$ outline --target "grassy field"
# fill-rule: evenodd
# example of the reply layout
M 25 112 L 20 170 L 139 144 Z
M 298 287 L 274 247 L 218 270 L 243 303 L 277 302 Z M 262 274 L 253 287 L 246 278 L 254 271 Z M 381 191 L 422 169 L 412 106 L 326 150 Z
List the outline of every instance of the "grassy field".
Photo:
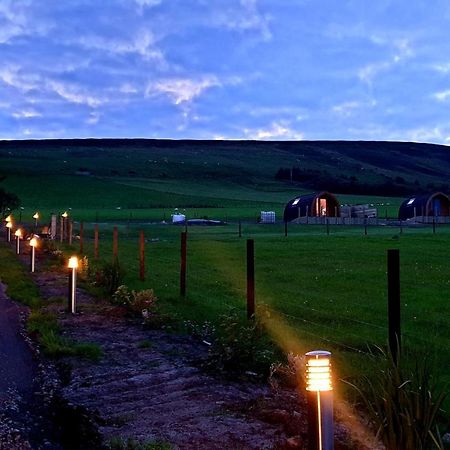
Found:
M 402 310 L 403 341 L 407 347 L 432 359 L 441 383 L 450 383 L 450 308 L 446 294 L 450 281 L 450 262 L 446 250 L 450 245 L 450 227 L 439 226 L 434 236 L 430 227 L 399 230 L 394 227 L 370 227 L 366 237 L 362 227 L 332 226 L 328 237 L 324 226 L 289 226 L 289 236 L 285 239 L 283 225 L 256 225 L 261 210 L 275 210 L 280 221 L 286 201 L 305 191 L 303 186 L 274 180 L 277 167 L 297 164 L 303 157 L 311 168 L 323 163 L 329 171 L 342 157 L 325 146 L 316 154 L 317 148 L 264 147 L 246 151 L 232 145 L 198 149 L 190 144 L 171 148 L 163 145 L 105 148 L 79 145 L 74 147 L 40 145 L 35 149 L 0 149 L 4 188 L 18 194 L 22 201 L 22 209 L 13 213 L 17 221 L 29 222 L 36 209 L 42 214 L 41 223 L 49 223 L 50 214 L 68 210 L 74 221 L 85 221 L 85 251 L 93 262 L 93 222 L 100 223 L 101 238 L 100 247 L 101 261 L 112 261 L 112 226 L 118 225 L 120 234 L 119 259 L 127 271 L 125 282 L 132 289 L 153 288 L 165 310 L 181 319 L 215 322 L 232 307 L 238 308 L 245 318 L 245 238 L 255 238 L 257 304 L 266 306 L 265 325 L 283 350 L 301 353 L 316 348 L 326 348 L 334 353 L 338 376 L 350 380 L 373 371 L 376 363 L 369 354 L 374 345 L 385 346 L 387 338 L 386 250 L 399 247 L 401 254 Z M 189 218 L 204 217 L 229 221 L 229 225 L 218 227 L 190 227 L 188 242 L 188 294 L 186 299 L 179 298 L 180 227 L 165 224 L 176 207 Z M 381 217 L 395 218 L 403 198 L 338 195 L 341 204 L 367 203 L 376 206 Z M 378 173 L 382 149 L 372 150 L 366 162 L 357 161 L 354 149 L 343 150 L 345 165 L 341 168 L 347 175 L 356 169 Z M 145 229 L 147 278 L 145 282 L 138 281 L 138 232 Z M 396 148 L 395 158 L 397 171 L 390 176 L 407 173 L 410 178 L 420 177 L 420 171 L 403 161 L 404 154 Z M 432 158 L 433 166 L 427 167 L 425 181 L 437 182 L 445 178 L 438 170 L 445 157 Z M 243 220 L 243 237 L 238 239 L 237 220 Z M 415 151 L 413 159 L 421 171 L 420 153 Z M 90 176 L 74 175 L 79 168 L 89 170 Z M 70 249 L 66 249 L 69 253 L 77 250 L 77 243 Z
M 240 240 L 235 226 L 213 227 L 188 227 L 188 292 L 186 300 L 179 297 L 179 271 L 180 227 L 156 225 L 145 226 L 147 278 L 145 282 L 138 281 L 138 232 L 141 227 L 122 225 L 119 229 L 119 260 L 127 270 L 125 284 L 134 289 L 153 288 L 166 310 L 177 317 L 201 322 L 206 320 L 215 322 L 232 307 L 240 309 L 244 318 L 246 293 L 245 239 L 255 238 L 257 304 L 267 306 L 274 322 L 267 321 L 269 328 L 285 351 L 303 352 L 315 348 L 327 348 L 335 354 L 341 377 L 350 379 L 374 368 L 367 360 L 374 345 L 384 347 L 387 340 L 386 250 L 399 247 L 401 255 L 402 307 L 402 332 L 405 345 L 416 352 L 425 354 L 440 365 L 439 374 L 442 382 L 450 382 L 450 377 L 446 369 L 450 364 L 449 306 L 446 291 L 450 281 L 450 263 L 444 250 L 450 246 L 450 228 L 441 226 L 433 236 L 431 228 L 406 230 L 400 236 L 398 228 L 383 227 L 371 228 L 367 237 L 361 227 L 332 226 L 330 235 L 326 236 L 324 226 L 291 226 L 288 238 L 284 237 L 283 227 L 276 225 L 244 225 L 244 236 Z M 112 261 L 112 225 L 100 225 L 100 255 L 102 261 Z M 85 228 L 85 252 L 93 262 L 92 228 Z M 71 250 L 76 252 L 78 248 L 76 243 Z

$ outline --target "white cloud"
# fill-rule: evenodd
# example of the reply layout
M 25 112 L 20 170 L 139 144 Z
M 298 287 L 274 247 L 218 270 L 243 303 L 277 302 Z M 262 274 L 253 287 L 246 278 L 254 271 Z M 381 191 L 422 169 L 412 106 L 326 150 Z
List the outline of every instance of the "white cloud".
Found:
M 180 78 L 168 79 L 149 83 L 146 89 L 145 96 L 151 96 L 157 94 L 163 94 L 168 96 L 172 100 L 174 104 L 178 105 L 191 102 L 195 98 L 201 95 L 207 89 L 214 87 L 222 86 L 222 84 L 215 75 L 209 75 L 197 80 L 186 78 Z
M 450 89 L 447 90 L 438 92 L 433 94 L 432 96 L 437 100 L 440 102 L 445 102 L 450 96 Z
M 138 89 L 130 83 L 126 82 L 127 83 L 123 83 L 119 88 L 119 92 L 123 93 L 124 94 L 134 94 L 138 93 Z
M 396 65 L 405 61 L 413 57 L 415 52 L 412 50 L 410 41 L 406 38 L 400 39 L 395 39 L 391 41 L 380 37 L 373 37 L 372 35 L 371 41 L 380 45 L 390 47 L 392 55 L 385 60 L 374 63 L 368 64 L 360 69 L 357 74 L 360 80 L 370 85 L 372 84 L 374 78 L 380 73 L 388 71 Z
M 444 74 L 448 74 L 450 71 L 450 63 L 446 62 L 448 63 L 442 63 L 433 65 L 432 68 L 433 69 L 438 72 Z
M 40 87 L 42 82 L 40 75 L 29 73 L 24 73 L 20 66 L 16 65 L 11 65 L 0 68 L 0 79 L 3 83 L 21 91 L 26 92 Z
M 161 4 L 162 0 L 135 0 L 136 3 L 141 7 L 149 7 L 156 6 L 160 4 Z
M 96 35 L 83 36 L 78 39 L 77 43 L 88 49 L 92 49 L 106 51 L 116 54 L 121 54 L 134 53 L 138 54 L 147 60 L 153 60 L 158 61 L 162 66 L 166 64 L 164 56 L 161 50 L 156 45 L 153 33 L 150 30 L 144 29 L 138 32 L 131 39 L 109 39 L 102 36 Z
M 78 87 L 71 85 L 66 84 L 62 82 L 56 81 L 50 81 L 46 84 L 48 88 L 56 93 L 61 97 L 71 103 L 80 104 L 84 104 L 89 106 L 93 108 L 97 107 L 106 102 L 106 100 L 90 94 L 85 92 Z
M 266 128 L 251 129 L 247 128 L 243 130 L 246 139 L 257 140 L 304 140 L 304 134 L 292 129 L 286 124 L 279 122 L 272 122 L 270 126 Z
M 372 107 L 376 106 L 377 103 L 376 100 L 372 100 L 369 102 L 353 101 L 349 101 L 336 105 L 332 107 L 332 112 L 342 117 L 349 117 L 355 114 L 359 110 L 363 108 Z
M 221 11 L 215 14 L 214 21 L 217 25 L 226 27 L 226 28 L 244 31 L 255 31 L 260 34 L 264 41 L 268 41 L 272 39 L 272 33 L 269 26 L 270 20 L 270 15 L 259 13 L 257 0 L 240 0 L 240 9 L 231 9 L 227 11 Z
M 13 117 L 18 119 L 25 118 L 31 118 L 40 117 L 43 115 L 37 111 L 33 109 L 24 109 L 26 110 L 22 110 L 12 113 Z

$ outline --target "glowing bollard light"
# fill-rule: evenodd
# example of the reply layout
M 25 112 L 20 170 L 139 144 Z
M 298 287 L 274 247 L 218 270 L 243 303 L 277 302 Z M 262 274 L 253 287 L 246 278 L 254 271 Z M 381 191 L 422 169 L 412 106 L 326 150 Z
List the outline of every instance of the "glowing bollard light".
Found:
M 61 223 L 60 238 L 60 242 L 64 242 L 63 241 L 65 237 L 67 224 L 66 224 L 68 216 L 68 214 L 66 210 L 65 212 L 61 214 Z
M 31 248 L 31 252 L 30 267 L 31 272 L 34 273 L 35 271 L 35 248 L 37 247 L 38 243 L 38 239 L 34 236 L 33 236 L 29 243 Z
M 22 231 L 19 227 L 19 229 L 17 229 L 15 233 L 16 241 L 16 254 L 19 255 L 20 253 L 20 240 L 22 237 Z
M 35 221 L 35 227 L 39 226 L 38 225 L 38 221 L 40 216 L 39 213 L 39 212 L 37 212 L 32 216 Z
M 73 315 L 76 313 L 76 273 L 78 266 L 78 258 L 75 256 L 69 257 L 68 268 L 73 270 L 69 276 L 69 309 Z
M 11 223 L 10 221 L 6 223 L 7 233 L 7 242 L 11 242 L 11 229 L 13 226 L 12 221 Z
M 333 450 L 334 446 L 333 400 L 331 372 L 330 352 L 318 350 L 306 353 L 306 386 L 308 406 L 308 432 L 309 450 Z

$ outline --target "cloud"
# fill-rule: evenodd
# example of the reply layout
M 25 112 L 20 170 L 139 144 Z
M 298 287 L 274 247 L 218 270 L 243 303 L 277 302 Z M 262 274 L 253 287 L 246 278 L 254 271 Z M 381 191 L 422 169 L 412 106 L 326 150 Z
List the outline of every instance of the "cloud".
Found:
M 205 91 L 213 87 L 222 86 L 222 84 L 215 75 L 208 75 L 196 80 L 187 78 L 180 78 L 168 79 L 149 83 L 146 88 L 145 95 L 150 96 L 157 94 L 162 94 L 168 96 L 174 104 L 178 105 L 191 102 L 195 98 L 200 96 Z
M 76 40 L 76 43 L 88 49 L 92 49 L 106 51 L 115 54 L 125 54 L 134 53 L 139 55 L 146 60 L 155 60 L 164 66 L 166 63 L 163 53 L 156 45 L 153 33 L 149 30 L 141 30 L 132 37 L 128 39 L 113 39 L 98 35 L 92 35 L 82 36 Z
M 439 101 L 440 102 L 445 102 L 450 96 L 450 89 L 442 91 L 433 94 L 432 97 Z
M 263 14 L 259 12 L 257 0 L 240 0 L 240 9 L 230 9 L 226 11 L 215 12 L 214 19 L 217 25 L 222 26 L 232 30 L 247 31 L 254 31 L 258 32 L 264 41 L 270 41 L 273 36 L 269 25 L 271 20 L 269 14 Z
M 39 88 L 41 86 L 42 80 L 40 75 L 32 73 L 26 73 L 20 66 L 16 65 L 6 65 L 0 69 L 0 79 L 3 83 L 16 89 L 23 92 L 31 91 L 31 90 Z
M 84 104 L 88 106 L 93 108 L 97 107 L 106 102 L 106 100 L 94 95 L 87 93 L 84 89 L 58 81 L 49 81 L 47 84 L 48 89 L 55 92 L 57 94 L 62 98 L 71 103 L 80 104 Z
M 287 125 L 283 123 L 277 122 L 272 122 L 270 126 L 266 128 L 262 128 L 252 129 L 247 128 L 243 130 L 244 135 L 246 139 L 255 140 L 304 140 L 304 134 L 292 129 Z
M 42 117 L 42 114 L 37 111 L 33 109 L 24 109 L 26 110 L 21 110 L 13 113 L 12 116 L 15 118 L 20 119 L 25 118 L 25 119 L 38 117 Z
M 405 38 L 390 40 L 377 36 L 371 36 L 370 40 L 378 45 L 388 48 L 391 54 L 387 59 L 374 63 L 368 64 L 358 70 L 358 76 L 360 80 L 370 85 L 372 84 L 374 78 L 380 73 L 388 71 L 395 66 L 413 57 L 415 52 L 412 50 L 410 41 Z
M 349 101 L 341 103 L 332 107 L 332 112 L 342 117 L 348 117 L 352 116 L 359 110 L 363 108 L 372 107 L 376 106 L 377 102 L 374 99 L 369 102 L 357 101 Z

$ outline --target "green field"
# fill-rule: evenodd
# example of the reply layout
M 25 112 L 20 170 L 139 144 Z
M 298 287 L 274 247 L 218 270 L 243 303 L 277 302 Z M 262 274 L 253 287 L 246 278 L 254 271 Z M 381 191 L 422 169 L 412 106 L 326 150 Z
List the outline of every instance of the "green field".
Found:
M 85 252 L 93 262 L 92 240 L 94 222 L 99 223 L 101 235 L 100 250 L 102 261 L 112 261 L 112 227 L 117 224 L 120 234 L 119 259 L 127 271 L 125 282 L 132 289 L 153 288 L 165 310 L 181 319 L 216 321 L 232 307 L 239 308 L 245 318 L 245 239 L 254 237 L 256 258 L 256 302 L 266 308 L 264 323 L 282 349 L 299 353 L 318 348 L 328 349 L 334 353 L 338 377 L 349 380 L 372 372 L 378 362 L 369 354 L 374 345 L 384 347 L 387 341 L 386 250 L 399 247 L 401 254 L 402 315 L 403 341 L 406 347 L 433 360 L 440 383 L 450 383 L 450 309 L 447 292 L 450 282 L 450 260 L 446 254 L 450 244 L 450 226 L 439 226 L 435 235 L 430 227 L 400 229 L 386 226 L 370 227 L 365 237 L 363 227 L 331 226 L 329 237 L 324 226 L 290 225 L 288 238 L 284 236 L 284 224 L 256 225 L 261 210 L 275 210 L 280 221 L 285 203 L 300 193 L 310 191 L 306 186 L 274 180 L 276 167 L 294 165 L 305 148 L 294 151 L 284 148 L 264 147 L 244 152 L 238 148 L 196 148 L 192 143 L 176 148 L 154 145 L 150 148 L 118 146 L 114 148 L 62 145 L 45 147 L 42 143 L 35 149 L 19 147 L 9 153 L 0 147 L 1 174 L 6 175 L 1 187 L 18 194 L 22 201 L 22 209 L 14 212 L 15 219 L 30 223 L 32 214 L 37 210 L 42 214 L 41 223 L 49 223 L 51 212 L 58 213 L 67 210 L 75 222 L 75 234 L 80 220 L 85 222 Z M 205 217 L 226 220 L 228 225 L 217 227 L 188 227 L 188 291 L 186 300 L 179 297 L 180 227 L 168 224 L 175 207 L 189 218 Z M 367 203 L 376 206 L 381 217 L 395 218 L 402 198 L 338 195 L 341 204 Z M 145 230 L 147 279 L 143 282 L 138 281 L 138 232 L 141 228 Z M 415 159 L 418 169 L 406 164 L 400 168 L 401 154 L 397 154 L 398 174 L 413 179 L 420 176 L 421 161 L 416 151 Z M 438 158 L 434 158 L 425 180 L 437 183 L 445 177 L 438 173 Z M 347 151 L 345 171 L 355 170 L 355 152 Z M 376 158 L 372 152 L 364 167 L 377 173 Z M 324 150 L 314 162 L 331 166 Z M 243 220 L 243 238 L 238 237 L 237 220 Z M 75 175 L 78 168 L 89 169 L 91 176 Z M 76 241 L 71 249 L 64 247 L 68 253 L 77 251 Z
M 434 235 L 431 228 L 405 229 L 400 236 L 398 228 L 384 227 L 369 228 L 367 237 L 362 227 L 331 226 L 329 237 L 324 226 L 291 225 L 287 238 L 281 225 L 243 225 L 243 237 L 239 239 L 236 225 L 217 227 L 188 227 L 188 292 L 186 300 L 179 297 L 180 232 L 185 228 L 171 225 L 155 225 L 139 226 L 125 224 L 119 227 L 119 260 L 127 269 L 125 284 L 134 289 L 153 288 L 167 310 L 179 318 L 216 321 L 232 307 L 239 308 L 245 317 L 246 287 L 246 267 L 245 238 L 255 239 L 256 293 L 257 304 L 268 307 L 275 321 L 273 330 L 280 345 L 285 351 L 304 352 L 316 347 L 332 350 L 338 362 L 339 374 L 342 378 L 353 377 L 373 369 L 369 354 L 374 345 L 384 347 L 387 340 L 387 306 L 386 253 L 388 248 L 399 248 L 401 256 L 402 306 L 402 329 L 404 344 L 410 349 L 427 355 L 439 363 L 442 382 L 450 382 L 450 377 L 446 369 L 450 364 L 450 337 L 449 328 L 450 306 L 447 300 L 447 288 L 450 282 L 450 261 L 446 256 L 446 250 L 450 245 L 450 228 L 441 226 Z M 100 256 L 102 261 L 112 261 L 112 225 L 102 224 L 100 228 Z M 138 280 L 138 231 L 145 230 L 147 279 L 144 283 Z M 93 227 L 85 225 L 85 253 L 93 260 Z M 78 243 L 71 247 L 75 253 L 78 249 Z

